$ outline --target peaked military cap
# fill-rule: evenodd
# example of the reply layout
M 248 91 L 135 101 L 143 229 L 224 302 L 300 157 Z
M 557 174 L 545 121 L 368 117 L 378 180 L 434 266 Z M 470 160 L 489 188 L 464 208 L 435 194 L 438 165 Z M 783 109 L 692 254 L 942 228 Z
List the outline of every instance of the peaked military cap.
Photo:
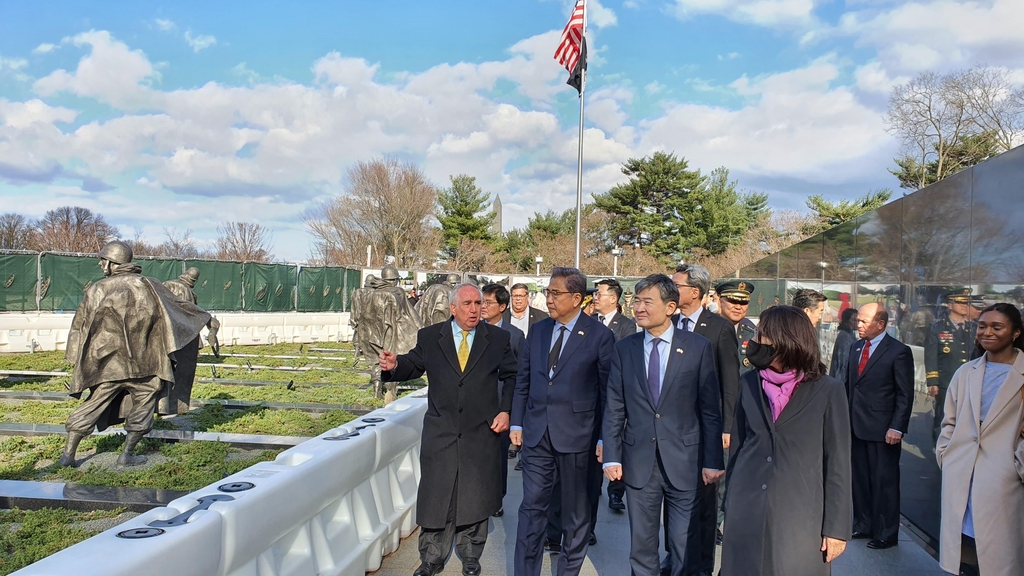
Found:
M 718 284 L 715 288 L 716 293 L 721 297 L 730 300 L 743 303 L 748 303 L 755 288 L 753 284 L 747 281 L 741 280 L 730 280 Z
M 949 291 L 944 294 L 944 299 L 949 302 L 967 304 L 980 301 L 980 297 L 971 295 L 972 289 L 969 287 L 959 287 Z

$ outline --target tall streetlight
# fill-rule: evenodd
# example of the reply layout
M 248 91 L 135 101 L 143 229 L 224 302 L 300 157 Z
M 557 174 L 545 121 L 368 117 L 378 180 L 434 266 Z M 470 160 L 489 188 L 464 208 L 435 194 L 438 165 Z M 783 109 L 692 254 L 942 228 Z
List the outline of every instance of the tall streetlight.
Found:
M 537 256 L 535 257 L 536 269 L 536 274 L 539 276 L 541 272 L 540 271 L 541 264 L 543 263 L 543 257 L 541 256 Z
M 611 253 L 613 256 L 613 277 L 617 277 L 617 265 L 618 257 L 622 255 L 623 251 L 618 247 L 612 249 Z

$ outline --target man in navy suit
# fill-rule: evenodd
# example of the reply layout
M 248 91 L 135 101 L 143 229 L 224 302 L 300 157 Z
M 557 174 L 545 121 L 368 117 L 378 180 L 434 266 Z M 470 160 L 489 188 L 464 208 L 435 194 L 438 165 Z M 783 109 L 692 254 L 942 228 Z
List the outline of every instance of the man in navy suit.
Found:
M 487 323 L 503 329 L 510 333 L 510 344 L 517 361 L 522 354 L 525 338 L 523 332 L 503 319 L 503 314 L 508 307 L 510 300 L 510 294 L 504 286 L 492 283 L 484 286 L 481 290 L 483 294 L 483 302 L 481 308 L 481 319 Z M 502 476 L 502 495 L 507 495 L 507 487 L 508 467 L 506 455 L 511 445 L 508 430 L 501 434 L 500 451 L 499 458 L 501 462 Z M 493 515 L 497 517 L 503 516 L 504 511 L 502 507 Z M 501 397 L 501 390 L 499 381 L 499 400 Z
M 562 576 L 579 574 L 588 546 L 590 511 L 587 486 L 588 466 L 595 455 L 592 449 L 600 430 L 600 414 L 613 351 L 614 335 L 597 320 L 582 313 L 580 306 L 586 291 L 586 277 L 576 268 L 555 267 L 545 292 L 550 318 L 537 322 L 529 332 L 516 383 L 511 422 L 511 443 L 522 446 L 523 501 L 520 507 L 514 566 L 514 576 L 540 576 L 549 504 L 556 476 L 561 483 L 562 552 L 559 556 L 556 574 Z
M 665 511 L 667 542 L 673 556 L 671 576 L 699 574 L 701 566 L 697 515 L 702 486 L 714 484 L 724 473 L 721 405 L 715 358 L 708 339 L 673 326 L 678 293 L 674 281 L 664 274 L 654 274 L 637 283 L 634 310 L 637 324 L 645 330 L 616 343 L 609 379 L 603 429 L 603 449 L 604 471 L 609 480 L 623 479 L 627 488 L 627 511 L 631 532 L 630 565 L 634 576 L 657 576 L 661 570 L 658 545 L 663 507 Z
M 878 303 L 870 303 L 861 307 L 858 314 L 858 340 L 852 348 L 847 368 L 846 383 L 851 413 L 852 439 L 851 447 L 854 515 L 853 538 L 870 538 L 867 547 L 874 549 L 883 549 L 898 545 L 900 498 L 900 463 L 902 437 L 907 432 L 913 407 L 914 362 L 911 348 L 885 333 L 889 318 L 885 307 Z

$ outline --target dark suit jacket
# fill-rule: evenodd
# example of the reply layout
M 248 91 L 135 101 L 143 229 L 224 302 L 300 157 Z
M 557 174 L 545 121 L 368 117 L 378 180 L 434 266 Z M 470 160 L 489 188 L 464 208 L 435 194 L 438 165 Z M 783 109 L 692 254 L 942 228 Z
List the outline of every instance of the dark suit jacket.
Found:
M 608 396 L 604 419 L 604 462 L 621 462 L 623 469 L 623 480 L 631 487 L 640 488 L 650 480 L 653 469 L 657 464 L 656 451 L 660 451 L 667 478 L 673 487 L 680 490 L 695 490 L 702 485 L 701 468 L 724 469 L 724 454 L 721 440 L 722 430 L 721 405 L 714 355 L 707 339 L 686 331 L 675 329 L 668 349 L 669 357 L 657 405 L 650 393 L 644 359 L 644 333 L 635 333 L 615 344 L 607 392 Z
M 529 318 L 528 327 L 528 331 L 531 331 L 535 323 L 540 321 L 549 317 L 547 313 L 529 305 L 528 310 Z M 508 307 L 502 315 L 503 322 L 511 322 L 511 307 Z
M 515 356 L 517 363 L 522 355 L 525 343 L 525 336 L 521 330 L 510 323 L 503 320 L 499 328 L 503 329 L 509 332 L 510 336 L 510 345 Z M 499 394 L 500 398 L 504 398 L 502 391 L 503 382 L 499 381 Z
M 829 370 L 829 375 L 841 381 L 845 381 L 847 374 L 851 348 L 858 338 L 850 330 L 839 330 L 834 344 L 832 357 Z
M 553 319 L 548 318 L 536 323 L 527 336 L 524 353 L 520 360 L 510 425 L 523 427 L 523 443 L 534 448 L 548 431 L 554 450 L 565 453 L 578 453 L 588 451 L 596 440 L 600 425 L 600 411 L 603 405 L 615 336 L 597 320 L 581 312 L 572 331 L 568 334 L 553 376 L 549 377 L 547 365 L 555 323 Z
M 616 313 L 607 327 L 614 333 L 616 342 L 617 342 L 637 332 L 636 323 L 631 319 L 626 317 L 620 313 Z M 597 318 L 599 315 L 596 311 L 592 317 Z
M 699 317 L 693 331 L 709 340 L 716 360 L 717 373 L 720 389 L 722 404 L 723 430 L 727 433 L 732 430 L 732 425 L 739 388 L 739 368 L 740 364 L 736 331 L 731 323 L 719 315 L 711 312 L 705 307 Z M 676 316 L 676 326 L 679 326 L 679 316 Z
M 427 373 L 428 408 L 424 417 L 420 463 L 422 472 L 417 503 L 417 524 L 434 529 L 445 527 L 450 501 L 458 477 L 456 524 L 461 526 L 485 520 L 501 507 L 501 462 L 496 458 L 479 458 L 479 454 L 496 454 L 499 450 L 499 436 L 489 428 L 499 411 L 510 411 L 517 364 L 510 342 L 509 332 L 482 322 L 477 326 L 465 372 L 460 369 L 451 322 L 446 321 L 418 330 L 416 346 L 408 354 L 400 355 L 395 370 L 382 372 L 383 381 L 408 381 Z M 500 400 L 495 384 L 500 380 L 504 394 Z
M 886 334 L 871 355 L 863 373 L 858 377 L 858 367 L 865 340 L 858 340 L 851 349 L 846 378 L 846 383 L 851 413 L 851 425 L 855 437 L 867 441 L 883 442 L 889 428 L 906 434 L 913 406 L 914 363 L 911 348 Z

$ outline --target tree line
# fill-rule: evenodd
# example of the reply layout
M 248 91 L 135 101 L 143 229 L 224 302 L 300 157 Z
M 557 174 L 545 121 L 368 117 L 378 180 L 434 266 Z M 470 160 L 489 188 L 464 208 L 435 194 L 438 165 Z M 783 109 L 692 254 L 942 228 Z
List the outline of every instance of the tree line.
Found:
M 137 233 L 133 239 L 122 238 L 119 230 L 102 215 L 80 206 L 65 206 L 48 211 L 38 221 L 16 213 L 0 214 L 0 249 L 78 253 L 94 253 L 111 240 L 120 239 L 131 246 L 136 256 L 152 256 L 197 259 L 201 258 L 258 262 L 269 262 L 273 259 L 270 230 L 260 224 L 232 221 L 224 222 L 217 228 L 218 236 L 210 248 L 200 250 L 191 230 L 179 231 L 172 228 L 164 228 L 164 241 L 154 244 Z

